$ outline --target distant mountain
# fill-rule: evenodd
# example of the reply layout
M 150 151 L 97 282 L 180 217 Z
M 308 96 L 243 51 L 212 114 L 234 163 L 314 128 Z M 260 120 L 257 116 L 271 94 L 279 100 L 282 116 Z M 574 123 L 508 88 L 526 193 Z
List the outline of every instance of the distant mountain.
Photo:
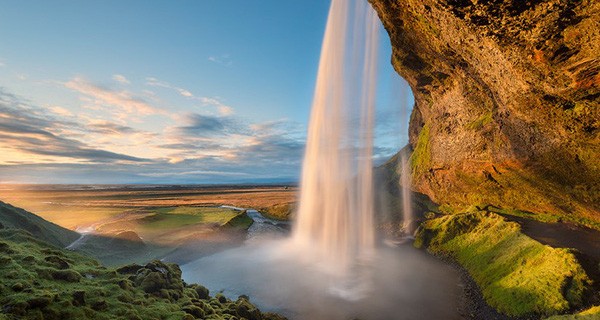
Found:
M 25 210 L 0 201 L 0 227 L 9 228 L 22 229 L 30 233 L 36 238 L 47 242 L 59 247 L 63 248 L 79 238 L 80 235 L 76 232 L 62 227 L 46 220 L 32 213 Z

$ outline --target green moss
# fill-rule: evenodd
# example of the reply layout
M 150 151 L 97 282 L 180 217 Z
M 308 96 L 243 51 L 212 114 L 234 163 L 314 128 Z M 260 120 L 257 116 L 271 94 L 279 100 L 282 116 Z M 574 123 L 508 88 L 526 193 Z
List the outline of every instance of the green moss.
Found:
M 480 287 L 487 303 L 501 312 L 511 316 L 546 315 L 554 315 L 580 305 L 585 291 L 592 283 L 570 250 L 546 246 L 522 234 L 517 223 L 509 222 L 494 213 L 477 212 L 462 214 L 450 215 L 426 221 L 418 231 L 415 246 L 425 247 L 434 254 L 450 255 L 466 269 Z
M 430 167 L 431 156 L 430 151 L 430 130 L 429 125 L 426 124 L 421 130 L 418 137 L 417 143 L 413 152 L 411 155 L 410 160 L 413 175 L 413 179 L 414 179 L 422 175 L 428 171 Z
M 478 130 L 482 128 L 493 121 L 492 112 L 488 111 L 474 121 L 469 123 L 465 126 L 467 129 L 474 130 Z
M 600 319 L 600 306 L 595 306 L 581 312 L 571 315 L 566 315 L 554 316 L 547 319 L 548 320 L 595 320 Z
M 27 232 L 17 229 L 1 229 L 0 234 L 0 247 L 5 263 L 0 265 L 0 307 L 0 319 L 158 319 L 183 319 L 196 316 L 203 317 L 209 313 L 220 314 L 226 311 L 228 307 L 215 304 L 210 310 L 205 308 L 210 298 L 208 290 L 200 285 L 186 285 L 181 278 L 181 271 L 177 265 L 154 261 L 143 266 L 131 265 L 116 269 L 102 267 L 95 259 L 66 250 L 60 249 L 34 238 Z M 241 316 L 235 313 L 236 319 Z
M 272 206 L 260 209 L 261 214 L 269 218 L 279 220 L 290 220 L 294 209 L 295 205 L 294 203 L 282 203 L 280 204 L 276 204 Z
M 242 230 L 247 230 L 253 223 L 254 222 L 252 218 L 247 215 L 246 211 L 244 211 L 228 221 L 224 226 L 224 227 Z

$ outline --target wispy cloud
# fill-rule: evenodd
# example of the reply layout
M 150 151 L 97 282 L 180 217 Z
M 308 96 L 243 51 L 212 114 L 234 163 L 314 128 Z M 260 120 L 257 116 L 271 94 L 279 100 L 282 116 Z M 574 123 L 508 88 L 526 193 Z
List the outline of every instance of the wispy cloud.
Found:
M 124 135 L 131 134 L 139 132 L 139 131 L 131 127 L 122 125 L 107 121 L 103 120 L 98 120 L 94 121 L 91 121 L 86 127 L 92 132 L 104 134 L 109 135 L 115 135 L 119 136 Z
M 172 85 L 168 82 L 162 81 L 157 79 L 153 77 L 149 77 L 147 78 L 146 79 L 146 84 L 149 86 L 161 87 L 174 90 L 176 91 L 182 96 L 189 98 L 193 98 L 194 96 L 189 90 Z
M 64 84 L 68 88 L 78 92 L 93 99 L 96 103 L 108 105 L 119 108 L 127 112 L 125 113 L 145 116 L 159 114 L 165 114 L 165 112 L 151 105 L 141 98 L 133 96 L 130 92 L 124 91 L 119 91 L 93 84 L 86 80 L 80 77 L 76 77 Z
M 209 56 L 208 59 L 210 61 L 227 67 L 231 67 L 233 65 L 233 61 L 231 59 L 230 54 L 221 54 L 223 55 L 213 56 Z
M 43 157 L 66 158 L 76 161 L 93 162 L 97 163 L 104 162 L 124 161 L 143 162 L 150 160 L 101 149 L 78 140 L 60 134 L 65 123 L 45 114 L 43 109 L 32 106 L 26 101 L 0 90 L 0 145 L 3 149 L 12 150 L 16 155 L 28 153 L 30 162 L 36 162 L 37 158 L 46 159 Z M 3 160 L 11 160 L 5 155 Z M 69 126 L 76 127 L 72 122 Z
M 120 74 L 116 74 L 112 76 L 113 80 L 117 82 L 122 84 L 129 85 L 131 82 L 124 76 Z
M 68 117 L 73 116 L 73 113 L 67 109 L 60 106 L 53 106 L 49 108 L 51 112 L 52 112 L 55 114 L 60 116 L 64 116 Z
M 212 97 L 200 97 L 199 100 L 203 105 L 207 105 L 216 107 L 220 115 L 227 116 L 232 115 L 234 112 L 233 108 L 223 103 L 219 98 Z

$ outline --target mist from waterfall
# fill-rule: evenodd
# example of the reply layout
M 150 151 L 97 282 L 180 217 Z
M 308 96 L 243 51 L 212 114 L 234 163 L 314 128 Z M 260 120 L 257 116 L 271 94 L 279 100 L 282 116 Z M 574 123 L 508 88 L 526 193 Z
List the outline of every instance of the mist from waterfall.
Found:
M 414 230 L 413 229 L 414 216 L 412 203 L 413 203 L 411 187 L 411 170 L 409 154 L 409 150 L 410 149 L 406 148 L 400 151 L 400 157 L 399 168 L 400 176 L 400 181 L 399 181 L 401 193 L 402 205 L 403 225 L 402 227 L 405 235 L 412 236 Z
M 297 246 L 311 248 L 314 254 L 313 258 L 338 275 L 343 275 L 352 270 L 354 265 L 371 256 L 374 250 L 373 201 L 373 133 L 379 22 L 375 12 L 365 1 L 332 0 L 321 53 L 301 179 L 299 208 L 292 237 Z

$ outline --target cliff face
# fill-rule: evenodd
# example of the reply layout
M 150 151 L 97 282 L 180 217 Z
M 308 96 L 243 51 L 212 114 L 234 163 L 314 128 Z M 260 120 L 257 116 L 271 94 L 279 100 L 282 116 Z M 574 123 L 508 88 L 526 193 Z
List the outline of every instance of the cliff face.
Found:
M 369 0 L 378 13 L 389 34 L 393 48 L 392 63 L 398 73 L 408 81 L 413 91 L 416 103 L 410 122 L 410 143 L 414 150 L 412 157 L 414 187 L 441 204 L 459 205 L 490 204 L 501 207 L 562 216 L 568 220 L 582 221 L 600 227 L 600 2 L 593 0 Z

